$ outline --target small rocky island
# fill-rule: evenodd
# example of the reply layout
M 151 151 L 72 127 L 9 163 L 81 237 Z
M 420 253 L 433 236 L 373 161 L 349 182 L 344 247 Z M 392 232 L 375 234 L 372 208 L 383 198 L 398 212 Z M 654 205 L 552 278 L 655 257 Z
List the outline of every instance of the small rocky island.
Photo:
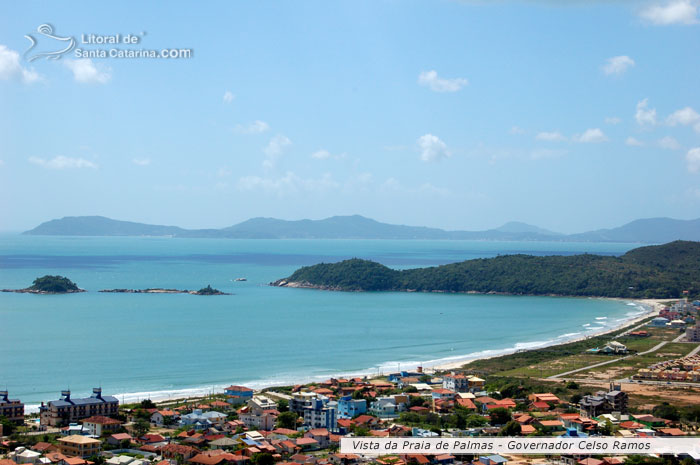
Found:
M 65 277 L 57 275 L 47 275 L 34 279 L 32 286 L 22 289 L 4 289 L 0 290 L 2 292 L 28 293 L 37 294 L 64 294 L 86 292 L 84 289 L 80 289 L 76 284 L 69 279 Z
M 179 294 L 202 295 L 231 295 L 231 294 L 223 292 L 208 285 L 208 286 L 197 291 L 184 289 L 186 290 L 162 288 L 132 289 L 121 288 L 115 289 L 107 289 L 101 290 L 98 292 L 107 293 L 136 293 L 159 294 Z

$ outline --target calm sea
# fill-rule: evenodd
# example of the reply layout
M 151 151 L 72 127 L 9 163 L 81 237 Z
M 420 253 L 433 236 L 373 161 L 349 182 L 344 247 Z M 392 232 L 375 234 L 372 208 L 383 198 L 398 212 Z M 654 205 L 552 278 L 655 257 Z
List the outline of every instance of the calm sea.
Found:
M 0 288 L 28 287 L 35 278 L 46 274 L 65 274 L 89 293 L 47 296 L 0 293 L 0 386 L 28 404 L 56 399 L 61 389 L 69 388 L 76 394 L 87 394 L 96 385 L 126 401 L 147 397 L 167 398 L 216 389 L 231 383 L 256 387 L 326 378 L 331 375 L 388 372 L 420 365 L 430 367 L 443 361 L 470 358 L 563 341 L 617 325 L 642 311 L 632 303 L 594 299 L 395 293 L 346 293 L 269 287 L 267 283 L 290 274 L 300 266 L 355 257 L 372 259 L 396 268 L 443 264 L 467 259 L 513 253 L 546 254 L 600 253 L 617 255 L 637 246 L 632 244 L 452 241 L 330 240 L 238 240 L 146 238 L 43 237 L 0 234 Z M 208 284 L 234 295 L 224 296 L 109 294 L 96 292 L 100 289 L 162 287 L 198 290 Z M 242 276 L 248 281 L 233 281 Z

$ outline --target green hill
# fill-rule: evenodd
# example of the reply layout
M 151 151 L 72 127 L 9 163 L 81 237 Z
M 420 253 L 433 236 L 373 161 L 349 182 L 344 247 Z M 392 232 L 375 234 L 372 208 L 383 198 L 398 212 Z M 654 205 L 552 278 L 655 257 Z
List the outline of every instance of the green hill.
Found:
M 46 275 L 35 279 L 32 285 L 27 290 L 35 292 L 58 294 L 63 293 L 79 292 L 80 290 L 77 285 L 67 278 L 62 276 L 57 276 Z
M 301 268 L 285 279 L 272 283 L 278 286 L 305 287 L 351 291 L 407 291 L 500 293 L 530 295 L 556 295 L 637 298 L 676 298 L 686 289 L 693 295 L 700 295 L 700 242 L 676 241 L 664 245 L 643 247 L 632 250 L 620 257 L 601 256 L 589 254 L 566 256 L 505 255 L 493 258 L 472 260 L 435 267 L 410 269 L 399 271 L 371 261 L 355 259 L 329 264 L 324 263 Z

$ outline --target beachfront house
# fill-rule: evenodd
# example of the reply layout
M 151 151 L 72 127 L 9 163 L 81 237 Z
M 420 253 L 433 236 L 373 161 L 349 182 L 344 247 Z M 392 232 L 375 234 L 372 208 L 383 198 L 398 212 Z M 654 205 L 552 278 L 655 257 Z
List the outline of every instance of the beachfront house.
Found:
M 254 391 L 252 389 L 242 386 L 233 385 L 225 388 L 224 392 L 227 397 L 227 402 L 233 405 L 242 405 L 246 403 L 253 398 Z

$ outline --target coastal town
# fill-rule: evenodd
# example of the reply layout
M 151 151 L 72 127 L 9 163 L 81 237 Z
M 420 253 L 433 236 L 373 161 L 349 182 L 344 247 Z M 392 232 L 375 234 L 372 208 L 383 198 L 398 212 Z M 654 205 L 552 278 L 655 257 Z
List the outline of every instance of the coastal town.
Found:
M 149 399 L 126 405 L 97 386 L 89 397 L 77 397 L 68 390 L 61 391 L 59 399 L 42 402 L 37 413 L 26 415 L 22 400 L 11 399 L 8 390 L 0 391 L 0 465 L 153 465 L 348 465 L 375 463 L 382 465 L 444 465 L 459 464 L 488 465 L 523 464 L 619 465 L 632 459 L 624 456 L 569 456 L 449 455 L 404 454 L 379 456 L 340 453 L 339 444 L 342 437 L 376 437 L 449 438 L 554 436 L 564 438 L 613 437 L 684 437 L 700 435 L 700 340 L 696 322 L 700 302 L 683 299 L 663 305 L 640 323 L 605 335 L 546 349 L 555 353 L 554 364 L 544 358 L 540 349 L 476 361 L 456 369 L 399 371 L 376 377 L 335 378 L 303 385 L 271 387 L 257 391 L 245 386 L 233 385 L 204 397 L 155 402 Z M 680 453 L 669 460 L 695 464 L 700 457 Z M 633 456 L 635 463 L 655 463 L 653 456 Z M 594 363 L 572 369 L 569 357 L 579 364 Z M 551 375 L 552 364 L 561 372 Z M 579 353 L 569 354 L 571 346 Z M 617 368 L 612 378 L 610 368 Z

